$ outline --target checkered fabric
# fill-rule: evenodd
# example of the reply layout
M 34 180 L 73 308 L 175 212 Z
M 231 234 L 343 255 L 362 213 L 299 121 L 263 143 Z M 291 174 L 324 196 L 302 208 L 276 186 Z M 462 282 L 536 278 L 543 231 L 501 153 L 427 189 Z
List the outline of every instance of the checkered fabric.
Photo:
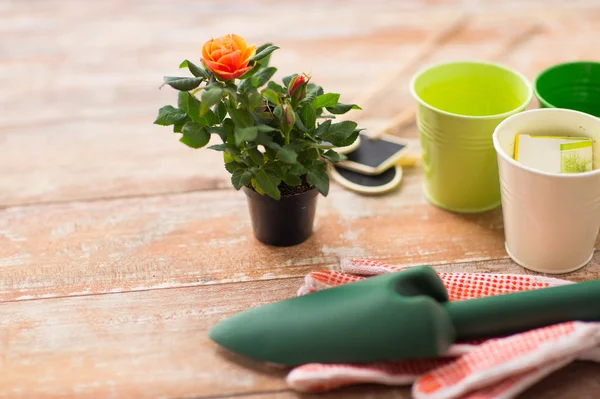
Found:
M 551 373 L 577 359 L 582 359 L 600 362 L 600 323 L 569 322 L 546 327 L 507 337 L 476 342 L 457 342 L 443 358 L 382 362 L 363 364 L 306 364 L 295 368 L 286 376 L 289 387 L 301 392 L 322 392 L 349 385 L 364 383 L 373 383 L 389 385 L 411 385 L 414 399 L 508 399 L 514 397 Z M 446 287 L 451 301 L 455 301 L 568 284 L 572 282 L 549 277 L 505 274 L 471 273 L 438 273 Z M 298 296 L 385 273 L 400 271 L 400 267 L 367 260 L 352 260 L 341 264 L 342 272 L 319 271 L 308 274 L 298 292 Z

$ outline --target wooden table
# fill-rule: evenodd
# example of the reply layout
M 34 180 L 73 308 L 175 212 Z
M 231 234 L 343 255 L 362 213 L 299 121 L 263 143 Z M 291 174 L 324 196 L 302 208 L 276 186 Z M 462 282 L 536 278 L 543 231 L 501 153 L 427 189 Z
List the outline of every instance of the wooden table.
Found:
M 0 398 L 162 398 L 299 397 L 284 385 L 285 370 L 275 370 L 225 354 L 208 340 L 206 331 L 218 321 L 245 308 L 293 296 L 308 271 L 337 268 L 341 260 L 354 257 L 405 265 L 430 264 L 443 271 L 530 273 L 509 260 L 504 249 L 501 210 L 470 216 L 451 214 L 429 205 L 421 194 L 421 168 L 406 169 L 401 189 L 382 197 L 362 197 L 333 184 L 329 197 L 319 199 L 315 234 L 301 246 L 283 249 L 264 246 L 253 238 L 244 194 L 232 189 L 218 152 L 185 148 L 167 128 L 151 125 L 159 106 L 176 101 L 173 89 L 159 88 L 163 75 L 177 74 L 179 61 L 199 58 L 201 45 L 210 37 L 235 32 L 258 44 L 270 41 L 282 47 L 273 57 L 280 77 L 295 72 L 311 72 L 313 80 L 349 102 L 368 91 L 383 76 L 402 70 L 374 100 L 362 105 L 361 126 L 376 131 L 413 103 L 408 92 L 408 79 L 421 65 L 444 60 L 471 58 L 486 59 L 515 31 L 540 23 L 537 33 L 499 55 L 502 62 L 533 78 L 540 69 L 560 61 L 599 57 L 600 5 L 595 1 L 494 1 L 468 2 L 469 10 L 455 0 L 368 1 L 208 1 L 110 0 L 87 2 L 72 0 L 0 0 L 0 329 Z M 528 398 L 597 398 L 600 393 L 599 365 L 579 362 L 553 374 L 522 396 Z M 411 67 L 401 70 L 438 28 L 467 10 L 469 19 L 436 50 Z M 365 386 L 336 391 L 319 397 L 409 398 L 409 389 Z M 600 251 L 589 265 L 565 278 L 580 280 L 600 277 Z M 414 122 L 392 133 L 411 139 L 418 138 Z

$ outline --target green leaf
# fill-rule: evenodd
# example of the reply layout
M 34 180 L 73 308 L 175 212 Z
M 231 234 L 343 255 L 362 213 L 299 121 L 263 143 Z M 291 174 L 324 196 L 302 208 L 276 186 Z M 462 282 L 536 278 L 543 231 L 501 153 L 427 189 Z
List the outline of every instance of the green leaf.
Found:
M 339 147 L 345 147 L 350 145 L 354 143 L 358 137 L 360 132 L 361 131 L 365 129 L 356 129 L 349 137 L 340 143 Z
M 309 130 L 304 126 L 304 125 L 300 117 L 296 116 L 294 121 L 294 125 L 300 132 L 305 133 Z
M 329 142 L 336 146 L 343 146 L 346 140 L 351 137 L 355 130 L 357 126 L 356 122 L 350 121 L 342 121 L 342 122 L 331 124 L 327 130 L 326 134 L 317 134 L 317 136 L 324 140 Z M 323 125 L 327 122 L 325 122 L 321 125 Z
M 299 153 L 298 158 L 298 162 L 303 165 L 308 169 L 310 169 L 314 163 L 315 160 L 319 159 L 324 151 L 322 148 L 315 148 L 311 146 L 311 147 L 306 150 Z
M 249 127 L 236 127 L 234 131 L 236 144 L 239 146 L 242 142 L 247 141 L 252 141 L 256 139 L 258 132 L 257 128 L 254 125 Z
M 172 107 L 174 106 L 168 105 L 159 109 L 159 112 L 157 117 L 153 123 L 159 125 L 163 126 L 167 126 L 175 124 L 183 121 L 187 118 L 187 114 L 184 110 L 177 108 Z
M 283 162 L 288 164 L 292 164 L 296 162 L 297 160 L 297 154 L 294 149 L 293 147 L 288 144 L 287 144 L 278 150 L 277 155 L 279 159 Z
M 257 53 L 259 53 L 268 47 L 274 45 L 271 43 L 265 43 L 257 47 L 256 52 Z
M 218 151 L 225 151 L 225 148 L 226 150 L 228 144 L 226 143 L 222 143 L 224 144 L 218 144 L 207 147 L 207 149 L 210 149 Z
M 291 81 L 297 74 L 293 74 L 282 78 L 282 81 L 285 87 L 289 87 L 289 84 Z M 286 90 L 284 89 L 284 91 L 288 91 Z
M 256 125 L 258 132 L 265 133 L 273 132 L 279 130 L 275 128 L 268 125 L 262 124 L 258 124 L 260 125 Z
M 265 194 L 263 190 L 261 189 L 256 180 L 256 178 L 252 178 L 251 181 L 252 185 L 256 192 L 260 194 L 260 195 L 264 195 Z
M 324 94 L 323 88 L 312 83 L 307 84 L 307 93 L 305 98 L 299 102 L 299 105 L 302 105 L 312 103 L 315 99 L 316 97 Z M 319 115 L 322 111 L 320 108 L 318 113 Z
M 246 172 L 241 168 L 236 170 L 232 173 L 231 180 L 232 184 L 236 190 L 238 190 L 243 186 L 241 183 L 241 179 L 243 175 Z
M 227 110 L 225 105 L 223 102 L 219 102 L 217 106 L 215 107 L 214 112 L 218 122 L 222 122 L 227 115 Z
M 312 102 L 312 106 L 315 108 L 331 107 L 335 107 L 337 104 L 340 94 L 334 93 L 325 93 L 327 94 L 320 95 L 315 98 Z
M 355 104 L 343 104 L 338 102 L 335 107 L 326 107 L 326 108 L 330 113 L 335 114 L 343 114 L 351 110 L 352 109 L 358 110 L 362 110 L 362 108 Z
M 273 149 L 269 147 L 265 147 L 265 151 L 264 154 L 268 162 L 275 161 L 276 155 L 276 151 L 279 149 Z M 274 144 L 278 146 L 278 144 L 274 143 L 272 144 Z
M 233 161 L 235 162 L 229 162 L 225 164 L 225 168 L 229 173 L 233 173 L 237 170 L 246 168 L 246 166 L 240 163 Z
M 248 109 L 253 110 L 262 104 L 262 97 L 261 95 L 258 91 L 254 90 L 248 93 Z
M 184 91 L 180 91 L 178 94 L 178 108 L 183 110 L 188 113 L 188 102 L 190 93 Z
M 239 149 L 235 148 L 228 148 L 230 147 L 226 148 L 224 152 L 233 160 L 234 160 L 237 162 L 241 163 L 243 162 L 240 156 L 240 152 Z
M 316 122 L 316 115 L 315 110 L 311 104 L 305 104 L 300 110 L 300 118 L 305 127 L 309 130 L 315 128 Z
M 328 194 L 329 188 L 329 177 L 327 173 L 324 168 L 319 167 L 311 169 L 307 173 L 307 179 L 308 183 L 315 186 L 319 192 L 325 196 L 329 195 Z
M 247 184 L 251 181 L 252 175 L 248 170 L 244 170 L 243 168 L 237 168 L 232 174 L 231 181 L 235 189 L 238 190 L 242 187 Z
M 311 94 L 315 96 L 315 97 L 320 95 L 324 94 L 323 88 L 313 83 L 308 83 L 307 86 L 307 94 Z
M 286 175 L 287 171 L 287 166 L 278 162 L 272 162 L 265 164 L 264 167 L 267 173 L 271 174 L 280 180 Z
M 240 182 L 243 186 L 249 184 L 252 178 L 252 173 L 249 171 L 245 171 L 241 177 L 241 181 Z
M 272 110 L 274 116 L 278 119 L 280 119 L 282 116 L 283 105 L 281 104 L 277 106 Z
M 260 189 L 265 193 L 274 199 L 279 200 L 281 196 L 278 186 L 279 184 L 278 179 L 271 175 L 266 173 L 264 169 L 260 169 L 255 175 L 255 181 Z
M 187 91 L 192 90 L 198 87 L 204 79 L 200 77 L 170 77 L 166 76 L 162 79 L 164 79 L 164 84 L 167 84 L 173 88 L 182 91 Z
M 297 176 L 292 174 L 286 174 L 283 179 L 284 183 L 288 185 L 289 186 L 297 186 L 301 184 L 302 184 L 302 180 Z
M 276 93 L 285 94 L 286 92 L 285 88 L 273 81 L 269 81 L 267 85 L 267 88 L 272 90 L 276 92 Z
M 342 154 L 340 154 L 333 150 L 329 150 L 324 153 L 323 152 L 323 157 L 329 160 L 334 163 L 336 163 L 346 159 L 346 157 Z
M 311 142 L 307 141 L 303 138 L 299 138 L 301 139 L 295 139 L 289 144 L 288 145 L 289 147 L 294 149 L 295 153 L 303 150 L 311 146 Z
M 298 163 L 291 165 L 289 172 L 290 173 L 297 176 L 301 176 L 305 174 L 306 174 L 306 169 L 302 164 Z
M 259 166 L 263 165 L 264 161 L 263 154 L 256 148 L 252 148 L 247 150 L 247 152 L 249 156 L 254 163 Z
M 270 102 L 276 105 L 280 104 L 280 98 L 276 91 L 273 91 L 275 90 L 269 88 L 265 88 L 261 93 L 263 97 L 267 98 Z
M 272 76 L 277 72 L 277 68 L 273 67 L 265 67 L 267 68 L 263 68 L 252 78 L 254 81 L 254 85 L 253 86 L 257 88 L 262 86 L 267 83 Z
M 312 102 L 316 97 L 324 94 L 324 91 L 322 87 L 317 85 L 313 83 L 308 83 L 307 88 L 307 98 L 308 98 L 312 99 L 310 101 Z
M 261 67 L 255 75 L 247 79 L 242 81 L 238 87 L 238 90 L 242 93 L 250 91 L 253 88 L 258 88 L 262 86 L 267 83 L 272 76 L 277 72 L 277 68 L 273 67 Z
M 281 146 L 275 142 L 274 142 L 272 137 L 266 134 L 259 131 L 259 133 L 256 138 L 255 141 L 258 145 L 262 145 L 266 148 L 270 148 L 277 151 Z
M 254 75 L 255 75 L 262 66 L 261 63 L 256 63 L 254 67 L 239 77 L 239 79 L 243 81 L 244 80 L 248 79 Z
M 204 91 L 202 94 L 201 99 L 200 112 L 200 116 L 204 116 L 211 106 L 215 105 L 221 100 L 223 91 L 222 88 L 216 88 L 216 87 Z
M 202 124 L 200 125 L 205 126 L 209 127 L 217 123 L 218 123 L 217 117 L 216 116 L 213 112 L 213 111 L 209 109 L 205 114 L 203 117 L 198 117 L 197 119 L 197 123 Z
M 227 118 L 223 121 L 222 126 L 225 130 L 225 138 L 227 139 L 223 140 L 228 143 L 233 144 L 235 143 L 235 133 L 234 135 L 235 125 L 231 118 Z
M 208 127 L 207 129 L 209 133 L 214 133 L 218 134 L 224 143 L 227 141 L 227 130 L 225 127 L 221 126 L 211 126 L 213 127 Z
M 192 148 L 200 148 L 204 146 L 209 142 L 210 138 L 210 133 L 203 127 L 197 123 L 193 122 L 187 122 L 183 128 L 183 135 L 180 140 L 183 143 L 187 145 Z
M 279 151 L 281 149 L 281 145 L 275 142 L 271 142 L 267 144 L 266 143 L 266 147 L 274 151 Z
M 228 94 L 233 100 L 237 102 L 238 94 L 235 88 L 230 87 L 226 87 L 222 90 L 224 90 L 224 92 Z
M 270 45 L 260 51 L 253 57 L 252 57 L 250 61 L 257 61 L 262 59 L 266 57 L 276 50 L 280 48 L 279 47 Z
M 174 124 L 173 127 L 173 132 L 176 133 L 181 133 L 186 121 L 184 120 L 183 122 L 179 122 Z
M 239 150 L 232 144 L 226 143 L 222 143 L 224 144 L 218 144 L 212 145 L 206 148 L 211 149 L 217 151 L 221 151 L 232 152 L 235 154 L 239 153 Z
M 207 71 L 204 69 L 196 65 L 188 60 L 184 60 L 179 66 L 179 68 L 188 68 L 192 74 L 196 77 L 201 77 L 207 80 L 209 79 L 209 75 Z
M 322 137 L 327 135 L 329 131 L 329 129 L 331 125 L 331 120 L 325 120 L 325 121 L 319 124 L 313 134 L 317 137 Z
M 254 125 L 254 121 L 251 113 L 242 109 L 232 108 L 228 111 L 234 124 L 238 127 L 243 127 L 241 128 L 249 127 Z
M 188 92 L 184 91 L 180 91 L 178 97 L 178 104 L 179 108 L 185 110 L 193 121 L 198 123 L 202 123 L 200 115 L 200 101 L 192 94 Z M 208 125 L 205 120 L 203 125 Z

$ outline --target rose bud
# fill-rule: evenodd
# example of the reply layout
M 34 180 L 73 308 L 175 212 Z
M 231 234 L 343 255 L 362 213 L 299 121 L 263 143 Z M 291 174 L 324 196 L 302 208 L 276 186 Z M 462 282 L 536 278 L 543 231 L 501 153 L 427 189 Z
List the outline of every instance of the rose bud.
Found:
M 308 81 L 309 83 L 310 78 L 305 75 L 297 75 L 290 81 L 289 86 L 288 93 L 291 97 L 292 101 L 292 105 L 295 106 L 301 100 L 306 97 L 307 87 Z
M 286 102 L 282 107 L 281 121 L 282 125 L 284 128 L 284 130 L 289 131 L 293 126 L 295 122 L 295 113 L 293 109 L 290 104 Z

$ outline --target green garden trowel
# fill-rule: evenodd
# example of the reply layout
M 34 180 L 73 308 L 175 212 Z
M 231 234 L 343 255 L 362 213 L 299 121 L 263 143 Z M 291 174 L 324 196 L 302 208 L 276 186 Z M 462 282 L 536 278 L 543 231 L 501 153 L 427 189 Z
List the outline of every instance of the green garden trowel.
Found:
M 378 276 L 305 295 L 249 309 L 221 322 L 210 331 L 210 338 L 231 351 L 257 360 L 293 366 L 313 362 L 328 363 L 365 362 L 443 356 L 456 340 L 497 337 L 567 321 L 600 321 L 600 280 L 449 303 L 445 285 L 431 267 L 422 266 Z

